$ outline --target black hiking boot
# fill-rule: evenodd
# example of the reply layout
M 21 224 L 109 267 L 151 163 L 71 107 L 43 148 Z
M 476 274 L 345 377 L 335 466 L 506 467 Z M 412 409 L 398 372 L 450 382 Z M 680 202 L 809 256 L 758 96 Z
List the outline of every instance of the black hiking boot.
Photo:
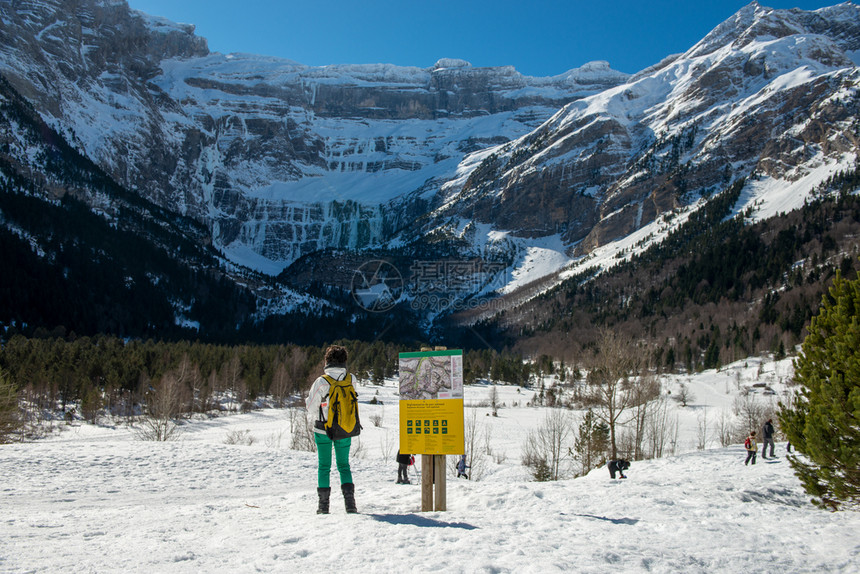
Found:
M 324 488 L 318 487 L 317 491 L 318 491 L 319 502 L 317 512 L 317 514 L 329 514 L 329 508 L 331 488 L 329 487 Z
M 343 494 L 345 504 L 346 512 L 349 513 L 358 513 L 356 506 L 354 495 L 354 483 L 346 483 L 341 485 L 341 489 Z

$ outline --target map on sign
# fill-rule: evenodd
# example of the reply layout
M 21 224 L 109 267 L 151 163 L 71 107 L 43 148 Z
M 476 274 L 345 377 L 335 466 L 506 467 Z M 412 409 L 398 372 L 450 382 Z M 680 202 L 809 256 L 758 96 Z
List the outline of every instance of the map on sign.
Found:
M 462 352 L 443 351 L 435 353 L 401 353 L 399 366 L 400 396 L 401 400 L 418 400 L 463 398 L 463 359 Z

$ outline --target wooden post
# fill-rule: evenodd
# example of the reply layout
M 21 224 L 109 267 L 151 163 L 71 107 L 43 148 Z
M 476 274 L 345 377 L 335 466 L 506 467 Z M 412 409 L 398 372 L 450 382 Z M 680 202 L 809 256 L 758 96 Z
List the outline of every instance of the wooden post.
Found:
M 435 455 L 434 465 L 435 487 L 435 511 L 447 511 L 446 478 L 445 455 Z
M 421 511 L 447 511 L 446 479 L 445 455 L 432 455 L 422 454 L 421 484 L 422 488 Z M 433 350 L 444 351 L 448 348 L 436 346 Z M 422 347 L 420 351 L 425 352 L 431 351 L 430 347 Z M 434 503 L 434 489 L 435 491 L 435 506 Z
M 433 510 L 433 491 L 434 469 L 434 455 L 422 455 L 421 463 L 422 465 L 422 487 L 421 510 L 423 512 Z

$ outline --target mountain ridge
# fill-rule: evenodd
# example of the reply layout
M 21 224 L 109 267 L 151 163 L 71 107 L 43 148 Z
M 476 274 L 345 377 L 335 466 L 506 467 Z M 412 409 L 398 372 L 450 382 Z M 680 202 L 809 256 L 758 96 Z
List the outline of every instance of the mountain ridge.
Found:
M 125 2 L 82 0 L 70 12 L 62 1 L 22 2 L 0 6 L 0 39 L 23 38 L 0 47 L 0 72 L 55 130 L 125 188 L 165 210 L 199 222 L 229 279 L 257 293 L 256 322 L 279 314 L 359 316 L 367 311 L 349 300 L 357 267 L 374 260 L 395 262 L 404 287 L 401 300 L 427 334 L 439 318 L 472 305 L 480 305 L 547 277 L 546 286 L 581 272 L 596 260 L 628 259 L 637 245 L 660 241 L 685 218 L 737 182 L 744 182 L 737 209 L 755 222 L 801 206 L 817 186 L 837 173 L 854 170 L 858 147 L 857 56 L 860 45 L 860 9 L 849 2 L 815 11 L 773 10 L 752 2 L 692 47 L 634 75 L 621 74 L 600 60 L 549 78 L 524 77 L 511 67 L 474 68 L 464 60 L 443 58 L 428 69 L 377 64 L 310 67 L 288 60 L 242 54 L 212 54 L 191 27 L 129 10 Z M 439 269 L 457 269 L 439 291 L 423 273 L 434 260 Z
M 626 235 L 661 214 L 691 202 L 683 196 L 692 193 L 711 193 L 736 177 L 760 170 L 781 180 L 779 166 L 796 167 L 811 159 L 778 151 L 768 140 L 771 132 L 777 136 L 803 128 L 802 119 L 792 126 L 796 108 L 816 112 L 843 83 L 853 94 L 857 84 L 856 66 L 845 54 L 860 38 L 858 7 L 841 4 L 835 11 L 855 14 L 848 39 L 839 44 L 816 35 L 798 34 L 757 41 L 744 36 L 764 19 L 798 27 L 808 12 L 775 11 L 751 4 L 737 14 L 751 21 L 740 29 L 728 20 L 689 51 L 633 76 L 628 83 L 569 104 L 534 132 L 509 144 L 503 144 L 477 167 L 462 187 L 449 186 L 449 192 L 463 195 L 466 211 L 479 213 L 482 219 L 514 218 L 524 211 L 522 199 L 546 200 L 538 188 L 572 188 L 579 200 L 560 210 L 554 222 L 573 228 L 564 230 L 577 255 L 585 255 L 598 245 Z M 832 164 L 832 172 L 848 167 L 853 159 L 839 157 L 838 150 L 828 149 L 823 160 Z M 830 144 L 829 126 L 806 138 L 813 146 Z M 837 135 L 847 142 L 841 148 L 853 156 L 855 135 L 848 128 Z M 828 123 L 838 125 L 857 116 L 853 108 L 839 117 L 828 117 Z M 729 30 L 738 43 L 712 45 Z M 588 214 L 578 223 L 572 214 L 584 211 Z M 508 211 L 497 207 L 506 200 L 512 204 Z
M 8 47 L 0 52 L 0 66 L 21 94 L 36 101 L 48 120 L 122 184 L 165 207 L 208 223 L 215 243 L 237 263 L 248 264 L 274 276 L 302 254 L 328 247 L 350 247 L 349 240 L 333 241 L 331 237 L 355 237 L 355 233 L 337 234 L 334 229 L 345 225 L 355 231 L 360 224 L 355 218 L 327 220 L 323 203 L 347 199 L 342 192 L 353 187 L 387 189 L 388 215 L 396 223 L 354 246 L 363 247 L 383 241 L 406 222 L 397 223 L 398 213 L 414 202 L 412 196 L 433 193 L 428 183 L 443 176 L 470 149 L 522 135 L 571 99 L 596 92 L 627 77 L 598 61 L 550 78 L 529 78 L 510 68 L 473 68 L 462 61 L 444 60 L 429 69 L 376 65 L 309 67 L 274 58 L 210 53 L 204 41 L 193 35 L 193 27 L 138 15 L 121 2 L 107 3 L 91 0 L 78 4 L 78 13 L 66 11 L 62 2 L 21 3 L 17 12 L 7 5 L 3 26 Z M 87 39 L 95 48 L 82 49 L 83 31 L 103 21 L 111 32 Z M 13 48 L 12 37 L 27 37 L 24 48 Z M 75 54 L 65 59 L 59 45 L 70 45 Z M 241 259 L 240 252 L 254 252 L 258 261 Z M 100 58 L 105 53 L 115 54 L 113 62 Z M 148 46 L 142 54 L 136 52 L 137 43 Z M 266 200 L 259 195 L 273 189 Z

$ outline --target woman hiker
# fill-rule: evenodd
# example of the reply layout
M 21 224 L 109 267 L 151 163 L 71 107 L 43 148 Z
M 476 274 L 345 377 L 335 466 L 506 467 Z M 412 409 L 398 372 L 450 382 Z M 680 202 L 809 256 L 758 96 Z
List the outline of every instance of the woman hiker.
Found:
M 357 513 L 354 495 L 354 485 L 349 462 L 349 454 L 351 443 L 351 437 L 331 439 L 326 432 L 325 425 L 328 415 L 328 396 L 333 383 L 352 379 L 346 368 L 348 356 L 347 350 L 341 346 L 329 346 L 325 353 L 324 375 L 316 379 L 309 392 L 306 402 L 308 415 L 314 419 L 313 427 L 318 456 L 318 514 L 329 514 L 330 489 L 330 475 L 332 463 L 332 448 L 334 449 L 336 465 L 340 478 L 341 487 L 347 513 Z

